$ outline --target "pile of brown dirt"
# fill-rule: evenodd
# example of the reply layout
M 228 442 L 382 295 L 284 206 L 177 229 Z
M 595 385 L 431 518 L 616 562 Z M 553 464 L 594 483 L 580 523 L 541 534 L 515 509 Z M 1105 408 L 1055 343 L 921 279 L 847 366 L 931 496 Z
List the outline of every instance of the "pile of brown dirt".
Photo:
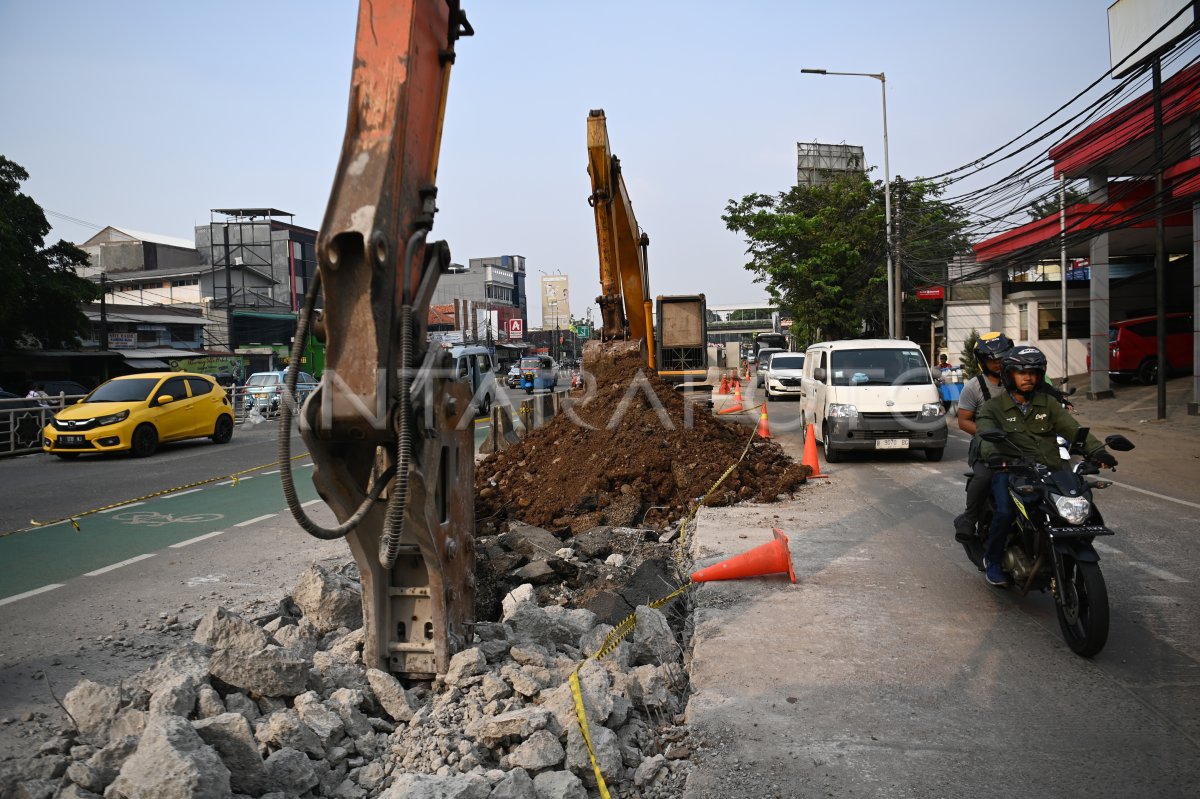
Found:
M 476 523 L 481 527 L 513 519 L 550 529 L 568 527 L 576 534 L 598 526 L 665 525 L 685 515 L 690 502 L 704 495 L 744 451 L 754 428 L 712 416 L 704 404 L 694 405 L 685 424 L 686 400 L 646 367 L 636 352 L 589 364 L 596 388 L 513 447 L 486 457 L 476 468 Z M 768 502 L 795 491 L 811 472 L 807 466 L 793 462 L 776 443 L 755 439 L 745 457 L 708 500 L 708 505 L 725 505 L 750 498 Z

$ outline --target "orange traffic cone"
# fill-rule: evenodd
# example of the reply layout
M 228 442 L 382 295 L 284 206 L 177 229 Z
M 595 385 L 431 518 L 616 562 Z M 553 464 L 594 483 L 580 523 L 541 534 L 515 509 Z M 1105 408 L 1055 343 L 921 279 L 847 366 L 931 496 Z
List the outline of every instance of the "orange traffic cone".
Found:
M 768 422 L 767 406 L 765 402 L 761 405 L 761 411 L 756 434 L 760 439 L 769 440 L 771 437 Z
M 729 390 L 729 382 L 727 374 L 723 373 L 718 393 L 723 394 L 728 394 Z
M 739 413 L 744 410 L 742 402 L 742 398 L 740 386 L 735 381 L 734 388 L 734 403 L 731 407 L 723 409 L 718 412 L 720 414 L 726 414 Z
M 786 573 L 792 583 L 797 582 L 788 545 L 788 539 L 779 528 L 773 528 L 774 540 L 741 554 L 733 556 L 723 561 L 695 572 L 691 576 L 691 582 L 737 579 L 782 573 Z
M 815 426 L 810 422 L 805 438 L 804 451 L 802 464 L 810 467 L 812 473 L 808 476 L 810 479 L 819 478 L 828 478 L 828 475 L 820 473 L 820 466 L 818 460 L 815 435 Z

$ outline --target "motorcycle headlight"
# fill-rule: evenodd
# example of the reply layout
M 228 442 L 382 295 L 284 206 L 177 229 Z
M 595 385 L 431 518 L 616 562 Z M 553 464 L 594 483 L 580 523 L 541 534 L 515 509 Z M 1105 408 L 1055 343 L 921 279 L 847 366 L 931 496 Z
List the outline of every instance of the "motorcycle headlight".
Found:
M 828 413 L 831 418 L 849 418 L 857 415 L 858 412 L 856 406 L 851 404 L 841 404 L 833 403 L 828 406 Z
M 943 407 L 940 403 L 926 403 L 922 405 L 921 412 L 921 418 L 934 418 L 942 416 L 945 411 Z
M 1052 495 L 1056 511 L 1061 518 L 1070 524 L 1076 525 L 1084 523 L 1090 514 L 1090 501 L 1082 497 L 1067 497 L 1056 494 Z
M 125 410 L 111 415 L 96 418 L 96 422 L 97 426 L 104 426 L 118 423 L 128 418 L 129 414 L 129 410 Z

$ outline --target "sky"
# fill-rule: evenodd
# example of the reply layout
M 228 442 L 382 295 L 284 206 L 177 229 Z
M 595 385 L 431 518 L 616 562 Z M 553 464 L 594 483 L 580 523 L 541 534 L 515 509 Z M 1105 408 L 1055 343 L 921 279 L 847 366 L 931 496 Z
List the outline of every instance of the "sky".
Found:
M 534 281 L 543 272 L 569 275 L 572 313 L 581 318 L 599 291 L 598 259 L 586 168 L 586 119 L 590 109 L 603 108 L 639 224 L 650 237 L 650 295 L 705 293 L 711 306 L 764 302 L 765 290 L 744 267 L 746 244 L 720 220 L 727 203 L 751 193 L 778 194 L 795 183 L 797 141 L 863 145 L 868 163 L 882 176 L 881 83 L 870 78 L 805 75 L 801 68 L 886 74 L 889 155 L 892 177 L 934 175 L 970 162 L 1016 136 L 1102 75 L 1109 65 L 1106 0 L 1014 0 L 1010 2 L 823 0 L 720 2 L 713 0 L 610 0 L 604 3 L 521 0 L 462 0 L 476 36 L 460 40 L 451 79 L 438 177 L 438 213 L 432 237 L 448 240 L 454 260 L 521 254 Z M 46 240 L 81 243 L 107 225 L 189 239 L 215 208 L 273 207 L 294 213 L 296 225 L 320 228 L 344 134 L 357 5 L 347 0 L 211 0 L 201 3 L 59 0 L 0 0 L 0 153 L 31 173 L 22 190 L 42 206 L 54 228 Z M 530 324 L 541 322 L 536 300 Z

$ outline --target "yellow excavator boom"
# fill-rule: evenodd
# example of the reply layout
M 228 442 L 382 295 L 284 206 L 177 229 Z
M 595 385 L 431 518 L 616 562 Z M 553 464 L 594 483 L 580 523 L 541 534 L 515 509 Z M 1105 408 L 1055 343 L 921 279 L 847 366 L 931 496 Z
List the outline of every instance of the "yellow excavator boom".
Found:
M 650 366 L 654 366 L 654 332 L 647 274 L 647 258 L 648 236 L 640 230 L 622 177 L 619 159 L 612 154 L 604 110 L 598 109 L 589 112 L 587 124 L 587 144 L 592 193 L 589 199 L 594 211 L 599 255 L 601 294 L 597 299 L 602 318 L 601 339 L 607 341 L 622 339 L 643 339 L 650 359 Z

